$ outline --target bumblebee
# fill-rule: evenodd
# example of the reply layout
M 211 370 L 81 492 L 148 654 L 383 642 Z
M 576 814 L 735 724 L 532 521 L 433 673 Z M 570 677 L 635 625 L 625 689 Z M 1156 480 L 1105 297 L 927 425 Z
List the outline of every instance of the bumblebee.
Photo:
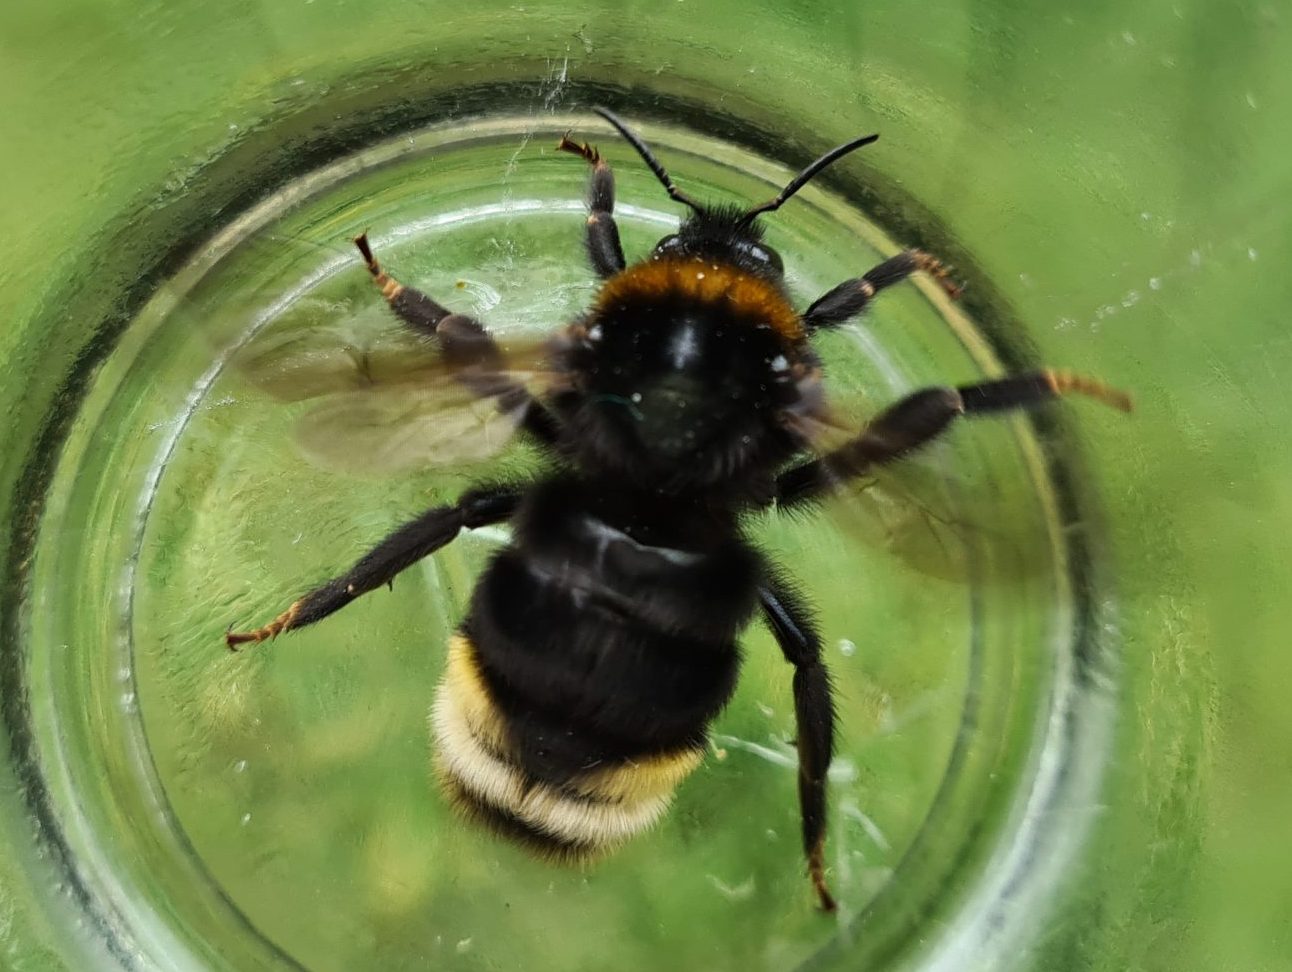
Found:
M 596 148 L 563 138 L 557 148 L 581 157 L 591 168 L 584 242 L 593 271 L 604 281 L 590 309 L 544 344 L 548 381 L 537 391 L 522 382 L 484 326 L 385 273 L 364 235 L 355 240 L 369 273 L 402 326 L 430 342 L 444 367 L 474 398 L 492 402 L 547 454 L 550 462 L 532 481 L 480 485 L 450 505 L 432 508 L 388 536 L 346 572 L 306 594 L 262 628 L 226 636 L 230 649 L 318 622 L 473 528 L 509 522 L 512 540 L 491 557 L 454 637 L 430 716 L 439 782 L 458 810 L 555 859 L 584 860 L 612 850 L 662 817 L 678 785 L 703 760 L 709 727 L 732 696 L 740 664 L 739 635 L 756 615 L 768 626 L 793 670 L 802 843 L 819 906 L 834 910 L 823 854 L 835 712 L 818 627 L 790 572 L 764 555 L 745 533 L 749 516 L 762 510 L 805 511 L 848 482 L 909 455 L 942 434 L 956 420 L 1026 409 L 1074 391 L 1129 411 L 1128 396 L 1092 379 L 1048 368 L 961 387 L 932 387 L 908 395 L 830 449 L 813 449 L 813 429 L 828 421 L 822 371 L 812 337 L 862 313 L 879 292 L 920 271 L 933 276 L 954 297 L 959 290 L 937 258 L 909 249 L 829 291 L 799 312 L 789 300 L 780 255 L 764 242 L 760 218 L 775 211 L 829 164 L 878 138 L 872 134 L 838 146 L 809 165 L 771 199 L 747 209 L 702 204 L 679 189 L 642 140 L 611 112 L 597 108 L 689 214 L 639 262 L 627 264 L 614 217 L 615 187 L 611 166 Z

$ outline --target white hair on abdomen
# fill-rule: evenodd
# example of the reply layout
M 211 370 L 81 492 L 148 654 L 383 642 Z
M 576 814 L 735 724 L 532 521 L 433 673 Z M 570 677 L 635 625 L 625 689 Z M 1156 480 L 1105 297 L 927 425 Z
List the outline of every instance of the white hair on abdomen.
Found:
M 465 813 L 515 823 L 529 842 L 560 856 L 575 857 L 609 851 L 658 821 L 670 804 L 675 786 L 702 760 L 702 750 L 689 748 L 583 773 L 561 786 L 535 780 L 510 758 L 504 719 L 490 698 L 476 660 L 474 646 L 459 633 L 450 643 L 448 665 L 430 714 L 436 764 L 446 789 Z

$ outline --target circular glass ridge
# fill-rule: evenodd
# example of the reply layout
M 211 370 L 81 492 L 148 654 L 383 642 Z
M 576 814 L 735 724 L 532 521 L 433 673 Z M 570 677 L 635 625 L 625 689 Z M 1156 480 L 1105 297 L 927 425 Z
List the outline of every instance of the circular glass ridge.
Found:
M 187 436 L 224 410 L 262 417 L 275 406 L 230 387 L 229 363 L 292 312 L 365 298 L 374 317 L 385 311 L 343 241 L 368 216 L 385 263 L 406 276 L 450 281 L 449 297 L 468 301 L 505 335 L 507 308 L 522 306 L 548 323 L 584 303 L 593 285 L 580 246 L 584 169 L 573 160 L 527 160 L 521 152 L 564 130 L 556 121 L 501 117 L 460 123 L 374 146 L 307 176 L 235 222 L 148 304 L 106 362 L 65 450 L 39 543 L 30 616 L 34 694 L 47 701 L 33 708 L 47 781 L 86 886 L 104 901 L 143 968 L 151 955 L 207 963 L 216 940 L 221 961 L 237 967 L 231 936 L 257 961 L 317 968 L 317 957 L 298 955 L 299 931 L 273 925 L 219 874 L 218 834 L 231 841 L 264 815 L 263 795 L 232 823 L 192 836 L 190 816 L 219 781 L 255 779 L 260 759 L 228 759 L 155 739 L 217 720 L 260 719 L 256 691 L 291 700 L 317 727 L 355 701 L 330 679 L 331 702 L 293 695 L 280 679 L 308 680 L 314 652 L 301 646 L 287 670 L 282 640 L 249 660 L 227 660 L 207 623 L 190 641 L 175 609 L 218 607 L 230 623 L 275 602 L 244 590 L 190 587 L 169 603 L 162 596 L 177 552 L 151 517 L 181 508 L 201 462 Z M 1111 710 L 1088 649 L 1110 639 L 1092 624 L 1113 608 L 1096 604 L 1071 560 L 1084 556 L 1068 498 L 1054 492 L 1054 465 L 1026 422 L 966 424 L 927 464 L 934 492 L 956 511 L 977 512 L 979 492 L 998 496 L 1020 522 L 1006 538 L 966 530 L 957 559 L 966 598 L 957 610 L 966 639 L 948 653 L 957 677 L 924 686 L 959 713 L 939 739 L 944 770 L 924 782 L 904 836 L 883 835 L 862 801 L 883 766 L 842 704 L 844 745 L 836 776 L 832 846 L 853 825 L 872 840 L 848 886 L 853 903 L 837 928 L 809 912 L 795 837 L 779 833 L 751 856 L 784 872 L 773 891 L 794 920 L 776 931 L 787 963 L 854 961 L 858 952 L 943 969 L 1016 947 L 1081 835 L 1082 810 L 1059 814 L 1058 807 L 1092 807 Z M 860 366 L 860 376 L 840 375 L 839 391 L 870 391 L 872 407 L 919 383 L 998 372 L 995 349 L 939 289 L 918 281 L 827 347 L 828 356 Z M 839 197 L 812 186 L 769 227 L 799 300 L 861 270 L 859 254 L 892 252 L 899 247 Z M 679 181 L 759 199 L 788 172 L 731 146 L 649 125 L 643 131 Z M 768 766 L 782 772 L 783 699 L 756 697 L 770 678 L 751 660 L 755 689 L 738 696 L 732 720 L 719 721 L 712 766 L 762 785 Z M 886 650 L 882 614 L 832 621 L 844 608 L 823 600 L 826 632 L 847 631 L 831 659 L 881 735 L 894 710 L 872 655 Z M 631 254 L 666 232 L 676 215 L 629 151 L 614 151 L 621 219 Z M 494 536 L 484 535 L 436 558 L 419 577 L 429 613 L 447 631 Z M 677 840 L 679 865 L 725 816 L 731 780 L 705 779 L 697 818 L 685 789 L 673 813 L 683 821 L 655 840 Z M 382 511 L 411 516 L 416 498 L 461 489 L 461 475 L 438 475 L 367 490 L 373 515 L 359 532 L 371 542 L 382 534 Z M 351 555 L 306 551 L 266 566 L 284 592 L 347 565 Z M 734 910 L 765 893 L 760 870 L 747 884 L 713 873 L 705 883 Z M 69 576 L 83 593 L 110 592 L 103 616 L 62 618 Z M 817 524 L 811 541 L 794 540 L 791 527 L 770 527 L 773 552 L 802 556 L 809 541 L 830 548 L 831 526 Z M 452 955 L 477 955 L 488 944 L 469 934 L 446 943 L 443 930 L 416 944 Z M 612 897 L 648 855 L 638 851 L 609 878 L 594 872 L 585 885 Z M 373 854 L 374 869 L 391 868 L 408 846 L 388 822 L 374 831 L 393 848 Z M 498 249 L 488 276 L 430 244 L 449 238 L 460 255 Z M 185 727 L 166 713 L 181 690 L 191 690 L 198 712 Z M 936 913 L 943 933 L 922 951 L 909 947 L 909 936 Z M 488 880 L 505 889 L 508 867 L 538 871 L 506 856 L 483 865 Z M 419 212 L 412 190 L 430 183 L 451 208 Z M 828 229 L 852 237 L 830 260 L 810 244 Z M 875 492 L 833 510 L 846 521 L 874 514 Z M 921 604 L 910 577 L 867 574 L 877 588 L 892 585 Z M 229 289 L 229 267 L 249 259 L 266 272 Z M 289 461 L 290 423 L 272 420 L 281 448 L 265 462 Z M 224 476 L 257 468 L 207 456 L 205 470 Z M 437 801 L 425 773 L 400 776 L 427 803 Z M 241 535 L 233 567 L 265 557 Z M 943 474 L 976 457 L 976 483 Z M 95 658 L 95 632 L 111 636 L 116 651 Z M 847 683 L 857 644 L 868 663 Z M 553 251 L 548 223 L 562 229 L 565 245 Z M 193 475 L 163 496 L 186 462 Z M 768 664 L 788 686 L 788 668 L 771 656 Z M 749 734 L 760 717 L 768 720 L 767 739 Z M 84 774 L 96 764 L 104 770 L 91 788 Z M 219 502 L 251 500 L 233 487 Z M 231 420 L 221 433 L 237 435 L 245 423 Z M 333 636 L 354 649 L 354 629 Z M 747 834 L 776 829 L 739 821 Z

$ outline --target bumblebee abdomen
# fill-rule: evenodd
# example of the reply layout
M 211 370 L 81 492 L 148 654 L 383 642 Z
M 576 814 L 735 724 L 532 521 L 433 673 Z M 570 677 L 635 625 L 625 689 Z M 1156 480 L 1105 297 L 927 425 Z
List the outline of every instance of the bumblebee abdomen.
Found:
M 461 633 L 450 642 L 447 668 L 430 716 L 437 768 L 444 791 L 459 811 L 544 854 L 566 860 L 583 859 L 614 848 L 656 822 L 667 809 L 677 784 L 700 764 L 704 752 L 700 744 L 686 745 L 632 760 L 601 760 L 591 753 L 584 764 L 554 779 L 549 771 L 540 776 L 526 763 L 526 747 L 517 745 L 516 730 L 495 701 L 474 644 Z
M 491 697 L 511 727 L 527 767 L 544 778 L 562 780 L 590 760 L 638 759 L 652 753 L 673 750 L 702 741 L 706 725 L 725 705 L 735 687 L 739 659 L 730 628 L 724 632 L 710 630 L 701 635 L 675 614 L 667 619 L 643 615 L 641 608 L 664 594 L 641 587 L 633 595 L 616 593 L 578 578 L 556 578 L 535 570 L 530 557 L 506 550 L 496 557 L 478 584 L 463 630 L 470 638 Z M 712 605 L 710 615 L 720 615 L 721 607 Z
M 431 714 L 437 764 L 446 793 L 459 808 L 498 831 L 550 856 L 573 860 L 611 849 L 655 823 L 665 812 L 678 785 L 702 760 L 709 724 L 732 697 L 740 664 L 735 639 L 755 607 L 757 555 L 729 532 L 706 537 L 703 521 L 683 522 L 674 509 L 669 517 L 649 518 L 649 504 L 624 500 L 622 511 L 613 506 L 614 495 L 568 479 L 536 489 L 513 518 L 515 543 L 496 552 L 478 582 L 460 632 L 451 640 L 446 671 Z M 629 534 L 624 519 L 630 520 L 650 544 Z

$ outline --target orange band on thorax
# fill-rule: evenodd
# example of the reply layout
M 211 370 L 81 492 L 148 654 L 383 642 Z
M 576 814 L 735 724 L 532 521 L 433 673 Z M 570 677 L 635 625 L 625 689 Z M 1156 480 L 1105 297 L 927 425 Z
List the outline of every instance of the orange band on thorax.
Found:
M 609 280 L 600 292 L 594 305 L 596 315 L 614 316 L 617 307 L 639 301 L 656 301 L 665 298 L 723 308 L 733 315 L 765 323 L 788 341 L 798 342 L 804 335 L 801 319 L 776 285 L 731 266 L 700 259 L 663 259 L 644 262 L 630 267 Z

